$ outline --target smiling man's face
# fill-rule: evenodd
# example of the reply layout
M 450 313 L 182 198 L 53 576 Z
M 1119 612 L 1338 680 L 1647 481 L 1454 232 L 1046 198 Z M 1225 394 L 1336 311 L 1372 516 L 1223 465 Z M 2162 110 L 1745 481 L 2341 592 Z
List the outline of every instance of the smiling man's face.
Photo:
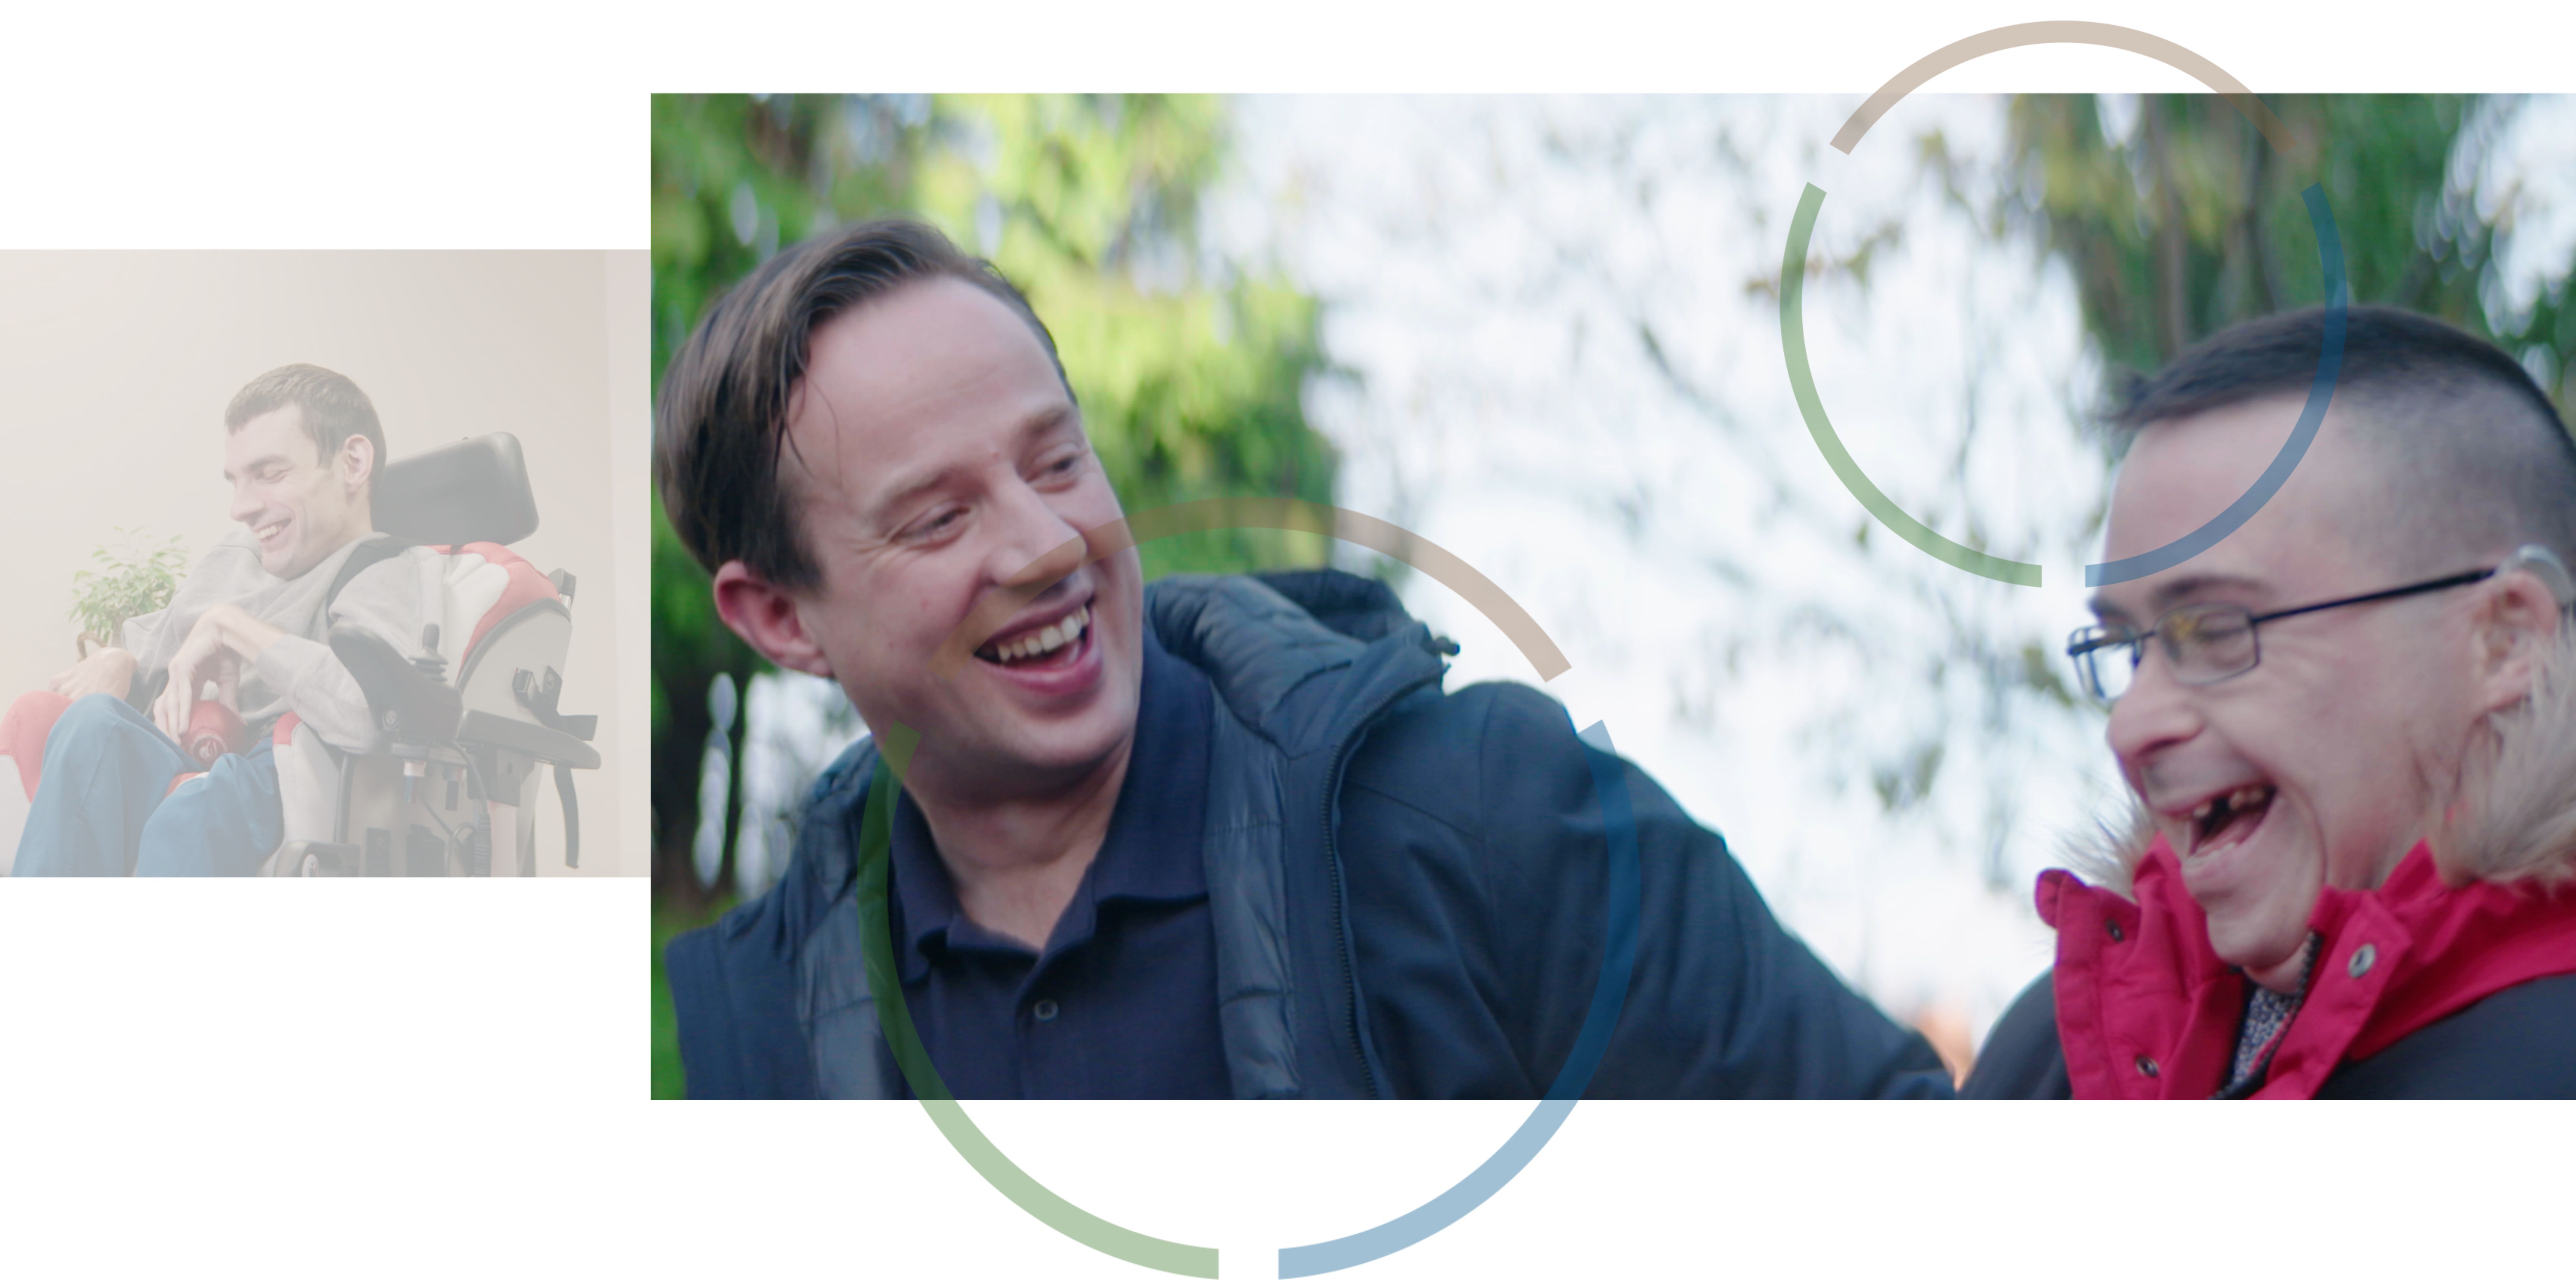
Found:
M 338 549 L 370 531 L 365 474 L 372 472 L 372 449 L 361 437 L 353 451 L 369 456 L 361 468 L 344 452 L 324 460 L 304 425 L 302 408 L 291 404 L 247 420 L 227 435 L 224 474 L 233 491 L 231 517 L 249 529 L 258 546 L 262 567 L 275 577 L 292 578 L 312 569 Z
M 836 678 L 873 729 L 898 723 L 923 735 L 912 778 L 933 774 L 947 793 L 1013 795 L 1075 781 L 1123 751 L 1134 731 L 1141 672 L 1142 571 L 1132 547 L 1095 563 L 1044 559 L 1123 514 L 1054 365 L 1027 323 L 999 300 L 968 283 L 943 277 L 908 284 L 835 317 L 812 334 L 806 373 L 790 401 L 782 484 L 795 489 L 821 585 L 795 593 L 797 614 Z M 964 627 L 974 653 L 952 669 L 936 665 L 942 645 Z M 985 615 L 1032 591 L 1036 594 L 986 630 Z
M 2185 885 L 2206 914 L 2216 953 L 2274 988 L 2293 983 L 2308 919 L 2322 887 L 2374 887 L 2433 824 L 2476 716 L 2470 636 L 2455 592 L 2439 592 L 2261 623 L 2259 664 L 2249 672 L 2198 687 L 2177 682 L 2156 641 L 2110 716 L 2108 738 L 2123 773 L 2180 861 Z M 2165 610 L 2188 604 L 2230 604 L 2258 613 L 2366 593 L 2477 567 L 2476 552 L 2411 547 L 2388 531 L 2390 483 L 2337 404 L 2283 489 L 2239 530 L 2201 555 L 2153 576 L 2104 588 L 2094 601 L 2101 620 L 2148 629 Z M 2120 469 L 2108 522 L 2108 558 L 2149 551 L 2200 526 L 2246 490 L 2283 444 L 2302 402 L 2296 396 L 2260 399 L 2146 427 Z

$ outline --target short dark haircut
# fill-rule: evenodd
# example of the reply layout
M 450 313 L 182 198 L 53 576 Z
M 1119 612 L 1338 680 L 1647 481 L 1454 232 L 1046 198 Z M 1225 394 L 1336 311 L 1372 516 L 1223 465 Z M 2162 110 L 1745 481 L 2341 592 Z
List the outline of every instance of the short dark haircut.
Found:
M 735 558 L 773 584 L 802 590 L 820 583 L 820 569 L 801 530 L 801 508 L 780 475 L 791 395 L 806 372 L 811 335 L 838 314 L 911 283 L 945 277 L 971 284 L 1009 307 L 1034 330 L 1062 382 L 1064 370 L 1051 335 L 1019 290 L 988 262 L 963 254 L 939 231 L 914 220 L 881 218 L 816 235 L 774 256 L 724 295 L 690 335 L 665 372 L 656 407 L 655 474 L 665 512 L 682 542 L 710 572 Z
M 2350 307 L 2333 404 L 2381 457 L 2385 513 L 2357 516 L 2389 536 L 2382 544 L 2402 561 L 2457 558 L 2538 541 L 2576 562 L 2576 446 L 2551 400 L 2524 368 L 2495 345 L 2436 319 L 2390 306 Z M 2121 443 L 2156 425 L 2259 399 L 2305 395 L 2315 381 L 2328 319 L 2326 308 L 2310 308 L 2241 323 L 2212 336 L 2125 390 L 2109 420 Z
M 291 405 L 300 409 L 302 425 L 315 445 L 317 462 L 327 465 L 349 436 L 364 437 L 372 446 L 375 461 L 368 484 L 369 490 L 386 465 L 386 447 L 379 419 L 369 397 L 348 377 L 314 364 L 289 364 L 264 373 L 241 388 L 227 405 L 224 418 L 228 435 L 253 419 Z

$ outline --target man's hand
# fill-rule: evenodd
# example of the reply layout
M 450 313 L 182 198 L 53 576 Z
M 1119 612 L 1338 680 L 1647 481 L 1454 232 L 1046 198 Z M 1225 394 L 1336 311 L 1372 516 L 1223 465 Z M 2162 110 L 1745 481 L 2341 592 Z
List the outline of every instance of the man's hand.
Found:
M 174 740 L 185 744 L 189 719 L 204 682 L 216 680 L 221 699 L 228 704 L 236 703 L 240 668 L 284 635 L 282 631 L 231 605 L 217 605 L 201 616 L 171 660 L 168 681 L 152 709 L 153 722 Z
M 134 655 L 119 647 L 109 646 L 98 649 L 72 667 L 54 676 L 46 686 L 50 690 L 76 700 L 94 693 L 108 693 L 123 699 L 130 686 L 138 663 Z
M 191 630 L 169 663 L 168 679 L 152 708 L 153 722 L 174 741 L 185 745 L 187 724 L 205 680 L 217 678 L 218 659 L 232 656 L 223 646 L 220 629 L 214 620 L 220 608 L 208 611 Z

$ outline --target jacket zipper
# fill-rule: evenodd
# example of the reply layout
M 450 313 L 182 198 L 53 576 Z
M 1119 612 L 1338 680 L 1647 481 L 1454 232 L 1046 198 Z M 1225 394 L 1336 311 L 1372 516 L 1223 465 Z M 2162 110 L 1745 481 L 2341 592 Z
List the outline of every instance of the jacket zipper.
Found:
M 1395 704 L 1425 685 L 1440 680 L 1445 670 L 1408 684 L 1382 701 L 1340 738 L 1332 753 L 1326 791 L 1323 798 L 1321 823 L 1330 884 L 1331 928 L 1344 986 L 1344 1019 L 1351 1050 L 1361 1070 L 1369 1099 L 1382 1098 L 1359 1031 L 1356 971 L 1345 928 L 1343 883 L 1333 816 L 1349 754 L 1358 738 Z

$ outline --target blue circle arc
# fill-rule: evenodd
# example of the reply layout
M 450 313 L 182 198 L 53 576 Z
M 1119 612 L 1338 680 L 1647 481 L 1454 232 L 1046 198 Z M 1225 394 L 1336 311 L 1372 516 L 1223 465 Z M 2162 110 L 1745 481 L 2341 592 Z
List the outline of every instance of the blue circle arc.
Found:
M 2086 565 L 2086 586 L 2096 587 L 2130 581 L 2164 571 L 2205 551 L 2234 532 L 2277 493 L 2310 446 L 2330 402 L 2340 370 L 2348 317 L 2348 288 L 2343 251 L 2331 209 L 2320 185 L 2312 184 L 2301 193 L 2314 229 L 2327 296 L 2325 327 L 2318 370 L 2294 430 L 2266 471 L 2233 504 L 2197 529 L 2165 545 L 2132 557 Z
M 1448 1227 L 1498 1192 L 1536 1157 L 1571 1113 L 1601 1061 L 1624 1005 L 1637 955 L 1642 896 L 1641 869 L 1634 812 L 1622 766 L 1603 723 L 1597 721 L 1580 735 L 1602 808 L 1609 859 L 1605 912 L 1606 930 L 1603 966 L 1581 1030 L 1545 1097 L 1496 1152 L 1461 1181 L 1415 1209 L 1371 1229 L 1327 1242 L 1279 1249 L 1277 1274 L 1282 1279 L 1306 1277 L 1350 1268 L 1398 1252 Z

